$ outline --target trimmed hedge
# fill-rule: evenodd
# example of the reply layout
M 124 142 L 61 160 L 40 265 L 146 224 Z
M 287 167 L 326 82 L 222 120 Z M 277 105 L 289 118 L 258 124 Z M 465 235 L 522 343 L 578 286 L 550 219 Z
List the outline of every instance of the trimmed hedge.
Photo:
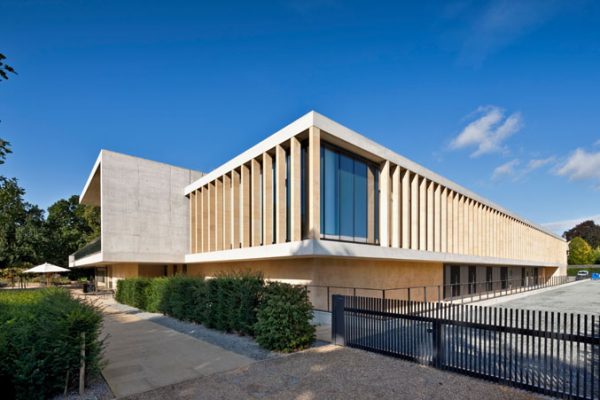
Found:
M 269 349 L 281 351 L 291 351 L 307 347 L 314 339 L 314 328 L 310 323 L 312 316 L 312 309 L 305 288 L 279 284 L 265 285 L 262 275 L 249 273 L 236 273 L 232 274 L 222 274 L 214 278 L 206 280 L 201 277 L 190 277 L 178 275 L 167 278 L 129 278 L 118 282 L 116 298 L 119 302 L 152 312 L 159 312 L 181 320 L 204 324 L 209 328 L 251 336 L 255 336 L 259 327 L 264 337 L 265 329 L 274 324 L 271 328 L 277 334 L 274 340 L 261 339 L 258 343 Z M 262 321 L 259 325 L 258 311 L 263 308 Z M 289 326 L 278 326 L 290 322 L 294 322 Z
M 131 278 L 119 280 L 117 283 L 117 291 L 115 297 L 117 301 L 141 309 L 146 309 L 147 298 L 146 289 L 152 279 L 146 278 L 135 278 Z
M 256 333 L 256 340 L 262 347 L 282 352 L 290 352 L 309 347 L 315 341 L 315 327 L 309 323 L 313 316 L 313 309 L 308 297 L 308 293 L 305 287 L 276 282 L 268 283 L 264 291 L 257 314 Z
M 66 383 L 71 387 L 77 387 L 79 377 L 81 333 L 85 331 L 86 343 L 86 378 L 94 377 L 99 373 L 103 343 L 99 338 L 102 320 L 101 312 L 94 306 L 71 297 L 67 290 L 56 288 L 38 290 L 10 291 L 0 291 L 0 386 L 2 390 L 1 398 L 34 399 L 44 399 L 63 391 Z

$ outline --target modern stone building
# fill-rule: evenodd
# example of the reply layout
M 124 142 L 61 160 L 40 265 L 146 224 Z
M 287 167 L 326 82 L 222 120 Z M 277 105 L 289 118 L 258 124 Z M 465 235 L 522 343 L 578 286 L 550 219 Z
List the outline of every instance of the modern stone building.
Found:
M 431 289 L 429 297 L 455 295 L 539 283 L 551 277 L 566 274 L 567 243 L 562 238 L 335 122 L 315 112 L 310 112 L 207 174 L 102 150 L 80 197 L 82 203 L 101 206 L 101 238 L 71 256 L 70 267 L 95 267 L 98 281 L 114 289 L 116 279 L 132 276 L 157 276 L 177 274 L 211 276 L 220 272 L 250 270 L 262 272 L 266 278 L 311 286 L 316 302 L 325 301 L 327 294 L 355 292 L 364 295 L 383 289 L 414 287 L 442 287 L 444 291 Z

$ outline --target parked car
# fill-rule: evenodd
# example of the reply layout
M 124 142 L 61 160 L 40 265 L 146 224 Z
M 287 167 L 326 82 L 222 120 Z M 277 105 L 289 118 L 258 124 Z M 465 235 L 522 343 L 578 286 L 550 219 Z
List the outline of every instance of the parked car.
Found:
M 577 280 L 579 280 L 586 279 L 590 277 L 589 271 L 585 270 L 581 270 L 577 272 L 577 277 L 576 275 Z

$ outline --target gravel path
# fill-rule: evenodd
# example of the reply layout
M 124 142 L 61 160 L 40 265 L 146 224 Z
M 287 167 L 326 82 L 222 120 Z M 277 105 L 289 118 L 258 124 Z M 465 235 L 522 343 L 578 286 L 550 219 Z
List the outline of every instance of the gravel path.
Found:
M 228 334 L 220 331 L 209 329 L 201 325 L 189 322 L 184 322 L 161 314 L 144 312 L 129 306 L 115 302 L 109 304 L 110 307 L 124 313 L 133 314 L 138 318 L 150 321 L 179 332 L 207 342 L 214 345 L 255 360 L 263 360 L 276 358 L 281 356 L 278 354 L 261 348 L 252 338 L 248 337 L 240 336 L 236 334 Z
M 195 379 L 164 387 L 127 398 L 131 400 L 188 399 L 353 399 L 374 399 L 447 400 L 452 399 L 495 400 L 504 399 L 511 400 L 542 399 L 538 395 L 472 378 L 427 367 L 417 364 L 358 350 L 330 345 L 256 363 L 236 370 Z
M 105 400 L 115 399 L 108 385 L 104 379 L 100 376 L 89 383 L 85 390 L 84 394 L 80 396 L 77 389 L 67 393 L 67 396 L 60 394 L 52 398 L 52 400 Z

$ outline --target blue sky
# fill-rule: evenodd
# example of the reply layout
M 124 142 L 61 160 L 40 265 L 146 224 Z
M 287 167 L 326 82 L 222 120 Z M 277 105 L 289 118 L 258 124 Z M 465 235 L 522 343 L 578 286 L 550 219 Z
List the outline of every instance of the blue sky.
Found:
M 569 221 L 600 214 L 600 3 L 589 1 L 480 1 L 381 3 L 355 1 L 189 2 L 179 1 L 3 0 L 0 5 L 0 49 L 20 74 L 0 84 L 0 137 L 11 141 L 14 152 L 0 169 L 0 175 L 16 176 L 27 191 L 27 200 L 45 207 L 61 197 L 79 193 L 101 147 L 207 172 L 305 113 L 313 109 L 365 135 L 403 155 L 538 223 Z M 560 231 L 565 224 L 553 224 L 550 228 Z

